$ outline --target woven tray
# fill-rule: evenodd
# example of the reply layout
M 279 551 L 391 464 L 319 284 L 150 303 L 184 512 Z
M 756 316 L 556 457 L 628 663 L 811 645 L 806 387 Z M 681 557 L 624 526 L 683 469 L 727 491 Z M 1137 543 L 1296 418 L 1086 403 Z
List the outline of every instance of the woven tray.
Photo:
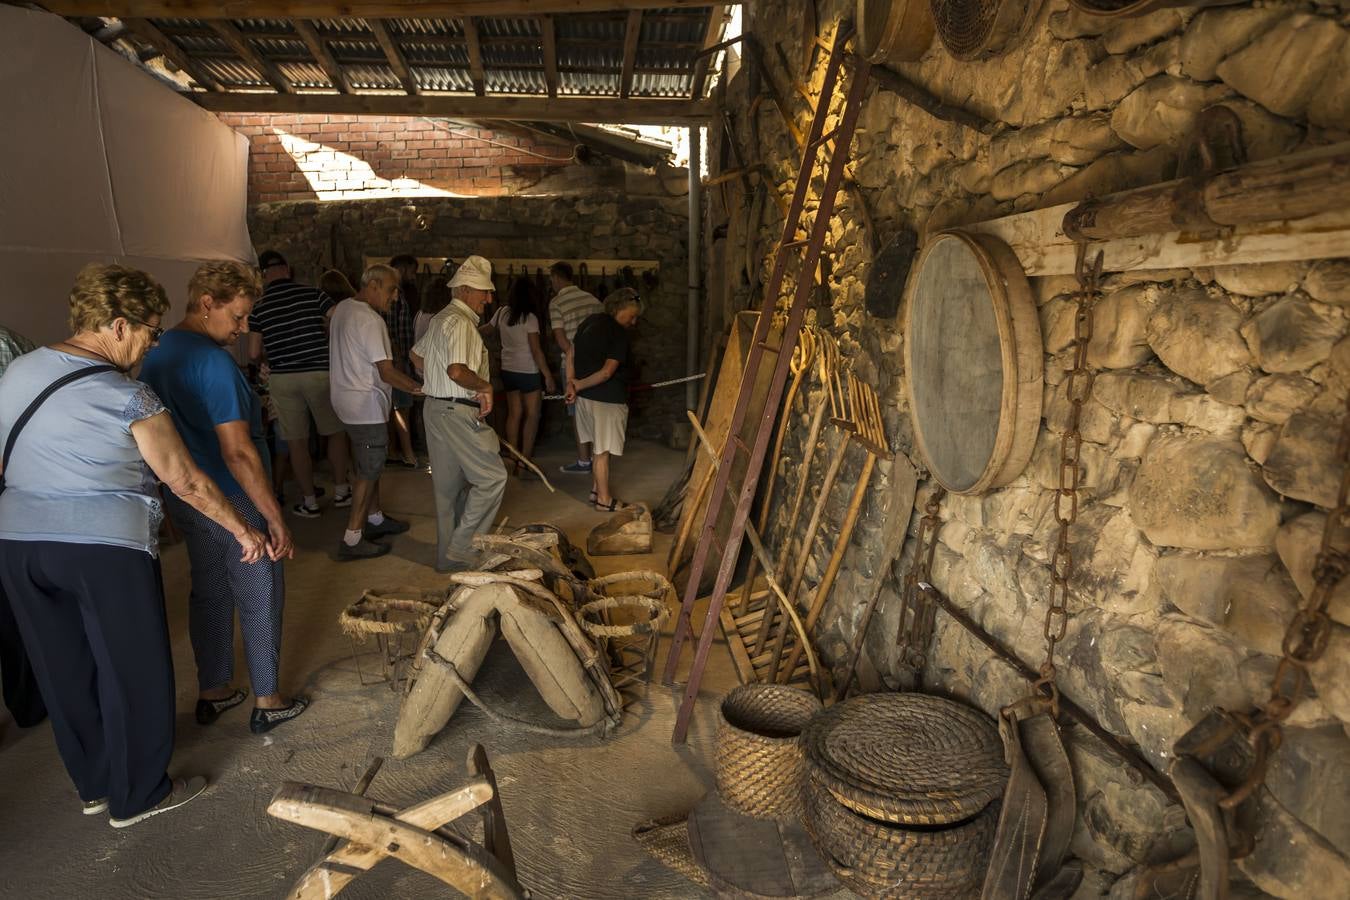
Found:
M 802 747 L 817 779 L 845 806 L 874 819 L 903 824 L 944 825 L 972 817 L 1002 795 L 1008 774 L 994 721 L 982 713 L 949 699 L 914 693 L 863 694 L 836 705 L 814 718 L 802 734 Z
M 715 753 L 715 778 L 719 794 L 729 807 L 748 816 L 769 819 L 798 818 L 801 814 L 801 792 L 807 766 L 799 742 L 800 732 L 821 708 L 820 700 L 808 692 L 778 684 L 747 684 L 733 689 L 721 701 Z
M 814 778 L 807 778 L 804 823 L 810 838 L 839 880 L 864 897 L 893 898 L 900 900 L 965 900 L 979 895 L 997 823 L 999 804 L 992 804 L 973 818 L 951 826 L 908 828 L 878 821 L 856 814 L 836 801 L 834 795 Z

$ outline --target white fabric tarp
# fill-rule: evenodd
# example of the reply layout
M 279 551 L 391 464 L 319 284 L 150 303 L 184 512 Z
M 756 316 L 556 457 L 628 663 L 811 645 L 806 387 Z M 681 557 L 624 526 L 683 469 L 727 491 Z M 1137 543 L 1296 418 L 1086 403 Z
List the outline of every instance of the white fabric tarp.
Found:
M 90 38 L 60 17 L 0 4 L 0 119 L 6 126 L 0 141 L 0 269 L 6 276 L 0 290 L 0 322 L 42 344 L 66 336 L 67 297 L 76 273 L 88 262 L 116 262 L 147 270 L 163 283 L 177 311 L 183 308 L 187 280 L 200 261 L 218 259 L 255 260 L 246 224 L 248 140 L 152 76 Z

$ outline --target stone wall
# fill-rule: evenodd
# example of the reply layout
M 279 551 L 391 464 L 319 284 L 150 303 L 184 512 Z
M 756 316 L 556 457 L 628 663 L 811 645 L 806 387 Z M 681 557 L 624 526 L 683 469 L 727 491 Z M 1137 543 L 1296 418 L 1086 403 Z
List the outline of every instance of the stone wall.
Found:
M 385 259 L 397 253 L 461 260 L 472 253 L 495 259 L 623 259 L 659 261 L 655 282 L 637 284 L 645 311 L 633 337 L 639 381 L 650 382 L 685 375 L 685 336 L 687 332 L 687 201 L 683 198 L 615 193 L 603 196 L 460 198 L 419 198 L 412 200 L 309 201 L 262 204 L 250 208 L 249 226 L 257 251 L 273 248 L 283 251 L 301 279 L 314 280 L 330 266 L 348 273 L 354 284 L 366 257 Z M 673 423 L 683 421 L 684 393 L 680 388 L 635 394 L 631 406 L 630 433 L 649 439 L 666 439 Z M 593 292 L 619 287 L 615 272 L 590 271 L 586 287 Z M 551 340 L 544 342 L 550 354 L 557 352 Z M 554 427 L 562 420 L 549 412 Z
M 1350 381 L 1350 259 L 1112 274 L 1098 309 L 1090 363 L 1101 370 L 1084 416 L 1085 498 L 1072 538 L 1077 565 L 1069 629 L 1060 653 L 1064 692 L 1165 771 L 1173 742 L 1216 704 L 1239 710 L 1266 698 L 1285 626 L 1311 584 L 1311 563 L 1340 475 L 1332 456 Z M 870 87 L 853 147 L 852 189 L 842 192 L 826 246 L 828 283 L 809 315 L 837 338 L 848 363 L 882 395 L 891 444 L 920 466 L 904 400 L 899 319 L 874 319 L 862 306 L 873 246 L 903 227 L 921 233 L 1169 179 L 1198 110 L 1220 102 L 1239 116 L 1250 160 L 1350 138 L 1350 24 L 1343 4 L 1283 3 L 1166 10 L 1119 22 L 1085 16 L 1050 0 L 1024 40 L 1003 56 L 976 64 L 955 61 L 935 42 L 921 61 L 894 67 L 945 101 L 997 123 L 990 135 L 937 120 L 890 93 Z M 1045 414 L 1032 463 L 1005 489 L 945 500 L 933 581 L 945 593 L 1033 666 L 1043 657 L 1058 443 L 1068 409 L 1063 376 L 1072 332 L 1071 277 L 1032 279 L 1045 341 Z M 1313 697 L 1297 709 L 1261 796 L 1263 828 L 1255 853 L 1239 864 L 1251 896 L 1340 897 L 1350 882 L 1350 588 L 1343 588 L 1330 609 L 1336 623 L 1327 657 L 1312 670 Z M 1073 849 L 1089 868 L 1080 896 L 1128 897 L 1138 865 L 1174 854 L 1190 837 L 1181 811 L 1078 728 L 1070 731 L 1081 809 Z M 712 248 L 715 322 L 751 304 L 782 228 L 780 206 L 730 182 L 711 201 Z M 928 689 L 961 696 L 992 713 L 1027 690 L 1024 682 L 946 616 L 940 615 L 923 680 Z M 885 563 L 878 559 L 887 470 L 881 465 L 819 631 L 819 650 L 838 667 L 855 640 L 862 601 Z M 744 68 L 723 94 L 744 154 L 769 166 L 768 191 L 790 197 L 799 152 L 771 101 L 751 105 L 751 71 Z M 746 29 L 764 45 L 769 77 L 804 132 L 810 111 L 790 85 L 820 76 L 801 67 L 804 18 L 781 0 L 749 7 Z M 899 608 L 894 581 L 887 583 L 866 644 L 864 682 L 896 687 L 902 676 L 895 645 Z M 807 569 L 809 586 L 822 572 L 861 462 L 855 451 L 841 476 Z M 796 480 L 813 396 L 795 411 L 779 478 Z M 828 40 L 853 3 L 819 2 L 820 28 Z M 714 140 L 709 159 L 735 165 L 724 141 Z M 894 574 L 904 573 L 914 552 L 912 538 Z

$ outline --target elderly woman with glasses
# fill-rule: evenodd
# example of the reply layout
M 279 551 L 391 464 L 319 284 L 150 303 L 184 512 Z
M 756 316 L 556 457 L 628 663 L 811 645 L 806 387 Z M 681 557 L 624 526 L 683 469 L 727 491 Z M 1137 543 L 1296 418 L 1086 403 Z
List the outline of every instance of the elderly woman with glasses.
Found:
M 230 534 L 207 515 L 176 498 L 167 498 L 171 518 L 184 536 L 191 564 L 189 631 L 197 667 L 199 697 L 195 712 L 198 723 L 206 726 L 246 699 L 247 691 L 233 687 L 235 614 L 237 609 L 250 681 L 256 700 L 249 723 L 252 733 L 263 733 L 304 713 L 308 700 L 281 696 L 279 683 L 282 612 L 285 594 L 282 559 L 293 556 L 292 539 L 272 487 L 261 402 L 229 350 L 248 329 L 249 315 L 263 288 L 257 270 L 235 262 L 209 262 L 199 267 L 189 283 L 187 313 L 146 356 L 140 377 L 167 405 L 195 462 L 219 485 L 231 507 L 253 527 L 269 534 L 269 559 L 240 561 Z
M 157 394 L 128 375 L 163 332 L 159 321 L 169 305 L 163 288 L 145 273 L 121 266 L 91 265 L 81 272 L 70 295 L 71 337 L 17 358 L 0 379 L 0 443 L 8 448 L 3 465 L 5 488 L 0 497 L 0 575 L 51 718 L 58 748 L 88 816 L 109 810 L 113 827 L 125 827 L 186 803 L 205 789 L 203 776 L 174 781 L 165 773 L 174 745 L 175 688 L 158 553 L 158 534 L 162 517 L 159 484 L 215 522 L 235 540 L 234 553 L 251 562 L 267 554 L 267 540 L 229 505 L 219 488 L 193 461 Z

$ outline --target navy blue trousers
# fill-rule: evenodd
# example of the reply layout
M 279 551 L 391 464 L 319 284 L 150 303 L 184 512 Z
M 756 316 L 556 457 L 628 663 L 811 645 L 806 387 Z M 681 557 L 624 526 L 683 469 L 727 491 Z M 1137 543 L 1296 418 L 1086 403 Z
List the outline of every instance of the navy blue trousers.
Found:
M 172 789 L 166 771 L 174 746 L 175 688 L 159 561 L 145 552 L 106 545 L 0 540 L 0 577 L 49 712 L 58 750 L 81 799 L 90 801 L 108 797 L 112 817 L 128 818 L 158 803 Z
M 48 716 L 16 622 L 6 594 L 0 585 L 0 685 L 3 689 L 3 700 L 19 727 L 32 727 L 42 722 Z

